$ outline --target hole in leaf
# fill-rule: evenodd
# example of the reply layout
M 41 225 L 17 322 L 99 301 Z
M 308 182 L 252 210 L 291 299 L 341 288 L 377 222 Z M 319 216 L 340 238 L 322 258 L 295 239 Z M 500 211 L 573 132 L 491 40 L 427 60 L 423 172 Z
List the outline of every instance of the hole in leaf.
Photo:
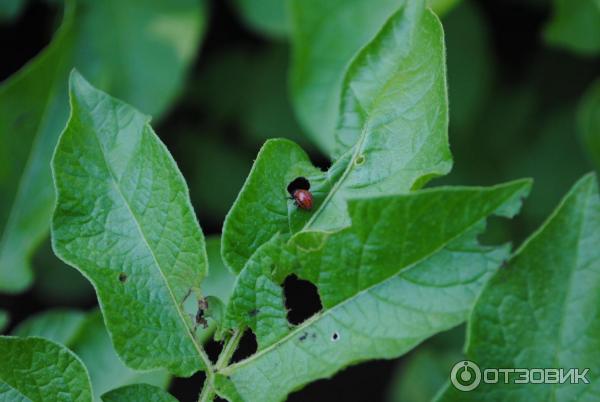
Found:
M 251 356 L 256 352 L 258 347 L 254 333 L 248 329 L 244 333 L 240 341 L 239 345 L 232 358 L 231 363 L 238 362 Z
M 200 371 L 188 378 L 174 377 L 173 378 L 169 387 L 169 392 L 179 401 L 188 401 L 197 400 L 197 399 L 205 380 L 205 376 L 204 372 Z
M 297 177 L 287 185 L 287 190 L 291 197 L 295 193 L 293 192 L 299 189 L 305 190 L 309 190 L 310 188 L 310 182 L 304 177 Z
M 340 335 L 337 331 L 332 334 L 331 339 L 333 342 L 337 342 L 340 338 Z
M 128 277 L 124 272 L 121 272 L 118 277 L 118 278 L 121 283 L 125 283 L 127 281 Z
M 285 298 L 286 307 L 288 311 L 287 315 L 288 321 L 292 324 L 296 325 L 301 323 L 321 310 L 322 306 L 316 286 L 308 281 L 300 279 L 295 275 L 290 275 L 285 280 L 283 285 Z
M 365 161 L 365 159 L 364 155 L 359 155 L 355 160 L 355 165 L 358 166 L 362 165 Z

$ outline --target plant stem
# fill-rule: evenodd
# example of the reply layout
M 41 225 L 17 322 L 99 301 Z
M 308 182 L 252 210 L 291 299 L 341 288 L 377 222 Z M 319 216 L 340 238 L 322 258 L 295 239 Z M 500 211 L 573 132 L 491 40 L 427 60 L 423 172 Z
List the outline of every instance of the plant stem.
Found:
M 240 341 L 243 334 L 243 330 L 238 329 L 234 331 L 234 332 L 231 338 L 227 341 L 220 354 L 215 367 L 216 371 L 217 371 L 223 368 L 228 364 Z
M 226 342 L 219 356 L 216 364 L 214 368 L 218 371 L 219 369 L 223 368 L 228 364 L 240 341 L 243 334 L 243 330 L 236 330 L 230 338 Z M 212 401 L 215 395 L 214 386 L 214 373 L 213 368 L 211 365 L 206 372 L 206 379 L 204 383 L 202 391 L 197 402 L 208 402 Z
M 209 402 L 213 401 L 214 397 L 214 388 L 211 379 L 210 381 L 207 375 L 201 393 L 199 397 L 198 402 Z

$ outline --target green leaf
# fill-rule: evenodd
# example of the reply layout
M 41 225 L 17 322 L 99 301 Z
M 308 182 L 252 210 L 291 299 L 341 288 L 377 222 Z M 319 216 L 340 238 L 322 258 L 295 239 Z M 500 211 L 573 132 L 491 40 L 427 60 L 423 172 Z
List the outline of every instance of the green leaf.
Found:
M 0 332 L 1 332 L 6 328 L 9 323 L 10 318 L 8 313 L 6 311 L 2 310 L 0 310 Z
M 288 34 L 290 30 L 290 26 L 287 0 L 232 0 L 241 18 L 248 26 L 264 36 L 276 38 L 285 38 Z
M 83 362 L 89 372 L 94 392 L 94 400 L 99 401 L 101 394 L 116 387 L 143 382 L 165 387 L 169 380 L 168 372 L 162 370 L 138 372 L 126 367 L 116 354 L 99 311 L 93 311 L 88 314 L 73 310 L 52 310 L 31 317 L 22 323 L 12 333 L 21 337 L 30 336 L 36 336 L 45 338 L 64 345 L 74 352 Z
M 401 0 L 381 0 L 375 8 L 370 0 L 330 0 L 326 1 L 314 0 L 291 0 L 292 33 L 291 38 L 293 48 L 291 78 L 293 100 L 296 112 L 307 133 L 323 151 L 330 152 L 334 149 L 334 131 L 337 121 L 339 109 L 339 100 L 346 68 L 355 54 L 373 38 L 387 20 L 405 1 Z
M 600 79 L 593 83 L 591 87 L 587 91 L 579 107 L 578 114 L 579 131 L 584 144 L 588 153 L 598 169 L 600 169 Z
M 157 1 L 110 1 L 66 1 L 63 22 L 49 47 L 0 86 L 0 215 L 0 291 L 18 292 L 30 285 L 32 278 L 29 259 L 34 250 L 47 235 L 54 201 L 54 196 L 49 166 L 52 153 L 58 137 L 68 118 L 67 80 L 69 71 L 75 66 L 85 73 L 95 83 L 141 108 L 145 112 L 160 115 L 173 100 L 182 82 L 185 72 L 192 61 L 204 22 L 201 4 L 195 0 Z
M 73 310 L 58 309 L 47 311 L 30 317 L 21 323 L 13 330 L 12 334 L 21 337 L 35 336 L 45 338 L 54 342 L 62 344 L 72 349 L 73 343 L 85 321 L 85 313 Z
M 115 349 L 128 366 L 136 369 L 167 368 L 175 375 L 188 376 L 206 366 L 207 359 L 198 339 L 191 332 L 191 320 L 183 305 L 190 293 L 198 289 L 207 269 L 204 239 L 190 203 L 187 186 L 170 154 L 149 125 L 149 118 L 128 105 L 92 87 L 77 72 L 73 72 L 70 79 L 71 116 L 58 144 L 52 164 L 58 200 L 52 223 L 53 246 L 56 254 L 68 264 L 80 270 L 94 285 Z
M 234 271 L 239 272 L 258 247 L 268 241 L 277 233 L 292 233 L 305 229 L 337 230 L 350 224 L 345 202 L 350 198 L 396 194 L 419 188 L 430 178 L 447 173 L 452 164 L 447 141 L 447 103 L 444 64 L 443 32 L 438 19 L 419 2 L 412 2 L 395 14 L 378 35 L 360 54 L 351 66 L 347 77 L 342 107 L 344 112 L 338 134 L 338 149 L 345 152 L 326 173 L 314 167 L 305 152 L 295 144 L 284 140 L 269 140 L 261 150 L 246 182 L 225 221 L 223 232 L 223 259 Z M 315 203 L 312 211 L 299 210 L 289 198 L 287 187 L 297 176 L 308 179 Z
M 273 324 L 265 321 L 266 327 L 256 333 L 260 350 L 252 356 L 221 370 L 216 382 L 219 394 L 233 401 L 279 401 L 290 392 L 314 380 L 331 376 L 343 367 L 370 359 L 398 357 L 428 337 L 457 325 L 465 320 L 481 288 L 508 253 L 508 246 L 492 247 L 478 245 L 476 237 L 485 227 L 485 218 L 494 213 L 511 218 L 519 208 L 521 199 L 529 192 L 530 182 L 523 180 L 488 188 L 440 188 L 403 195 L 351 200 L 349 204 L 352 226 L 337 232 L 310 231 L 298 233 L 290 239 L 285 252 L 278 246 L 257 265 L 264 270 L 253 283 L 242 280 L 253 267 L 250 262 L 239 277 L 229 306 L 246 306 L 230 313 L 240 321 L 252 311 L 265 311 L 270 318 L 286 314 L 282 298 L 275 294 L 283 278 L 292 273 L 315 284 L 318 288 L 323 310 L 296 327 L 290 327 L 285 334 L 278 320 Z M 261 300 L 258 296 L 263 288 L 269 294 Z
M 88 402 L 92 400 L 90 379 L 84 366 L 77 356 L 63 346 L 42 338 L 19 338 L 2 336 L 0 340 L 0 393 L 0 399 L 6 401 L 34 402 L 75 401 Z
M 125 402 L 136 401 L 159 402 L 176 402 L 178 400 L 165 391 L 152 385 L 144 384 L 135 384 L 119 388 L 102 395 L 102 402 Z
M 542 227 L 525 242 L 509 261 L 506 267 L 495 274 L 482 293 L 475 307 L 469 323 L 468 333 L 467 358 L 483 368 L 569 368 L 589 369 L 588 378 L 592 385 L 560 384 L 514 384 L 515 374 L 510 374 L 510 383 L 487 384 L 483 382 L 473 391 L 463 393 L 450 386 L 440 401 L 553 401 L 594 400 L 600 373 L 600 311 L 598 307 L 600 300 L 600 248 L 596 246 L 600 241 L 600 202 L 597 179 L 594 175 L 587 175 L 577 183 Z
M 545 30 L 545 38 L 550 44 L 564 48 L 580 54 L 589 55 L 599 54 L 600 50 L 600 0 L 581 0 L 577 1 L 567 0 L 554 0 L 554 9 L 552 18 Z

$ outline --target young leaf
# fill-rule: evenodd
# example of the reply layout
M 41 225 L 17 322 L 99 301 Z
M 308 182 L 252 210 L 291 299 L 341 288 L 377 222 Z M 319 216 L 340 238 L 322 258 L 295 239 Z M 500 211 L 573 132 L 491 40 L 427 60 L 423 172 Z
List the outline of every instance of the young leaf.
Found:
M 63 23 L 49 47 L 17 73 L 0 86 L 0 206 L 0 291 L 19 292 L 31 284 L 32 276 L 29 265 L 30 256 L 42 240 L 47 236 L 54 198 L 50 168 L 50 159 L 58 137 L 68 118 L 67 80 L 69 72 L 75 65 L 104 89 L 133 103 L 147 113 L 158 115 L 171 103 L 180 87 L 186 70 L 193 58 L 202 28 L 204 19 L 200 2 L 192 0 L 179 0 L 167 2 L 119 1 L 66 1 Z
M 369 42 L 381 28 L 384 23 L 405 1 L 401 0 L 380 0 L 375 8 L 370 0 L 355 0 L 350 2 L 343 0 L 291 0 L 292 34 L 291 38 L 293 47 L 291 78 L 293 100 L 297 114 L 307 133 L 320 148 L 329 153 L 334 149 L 334 132 L 339 110 L 339 100 L 344 74 L 347 66 L 357 51 Z
M 600 79 L 593 83 L 591 87 L 587 91 L 579 107 L 578 116 L 579 130 L 585 146 L 588 153 L 598 169 L 600 169 Z
M 86 370 L 79 358 L 66 348 L 43 338 L 19 338 L 1 336 L 0 342 L 0 399 L 7 401 L 57 402 L 64 401 L 90 402 L 92 398 L 90 380 Z
M 447 173 L 452 164 L 447 141 L 447 103 L 444 64 L 443 31 L 437 18 L 419 2 L 410 2 L 393 16 L 377 36 L 359 55 L 350 67 L 345 83 L 343 110 L 338 137 L 339 152 L 346 151 L 325 174 L 311 165 L 308 157 L 300 147 L 286 140 L 268 141 L 261 150 L 249 176 L 224 224 L 222 252 L 224 260 L 234 271 L 239 272 L 258 247 L 268 241 L 277 233 L 294 233 L 303 229 L 336 230 L 348 225 L 349 219 L 346 209 L 346 200 L 350 198 L 403 193 L 419 187 L 432 177 Z M 288 186 L 298 177 L 307 178 L 315 201 L 312 211 L 299 210 L 289 198 Z
M 130 385 L 116 389 L 102 395 L 102 402 L 128 402 L 135 401 L 158 402 L 177 402 L 177 399 L 164 390 L 148 384 L 133 384 L 135 385 Z
M 522 368 L 589 369 L 588 378 L 592 385 L 562 384 L 525 384 L 513 383 L 518 374 L 510 374 L 510 383 L 487 384 L 483 382 L 471 392 L 461 392 L 450 386 L 439 400 L 444 402 L 459 401 L 507 400 L 514 401 L 558 401 L 586 400 L 585 394 L 594 401 L 600 372 L 600 295 L 597 291 L 600 287 L 600 212 L 600 199 L 595 175 L 587 175 L 577 183 L 542 227 L 526 241 L 510 260 L 505 268 L 496 273 L 482 293 L 475 307 L 469 323 L 468 334 L 467 357 L 482 368 Z
M 565 0 L 554 0 L 554 7 L 553 16 L 546 28 L 545 33 L 545 39 L 552 44 L 578 53 L 592 55 L 600 53 L 600 1 L 596 0 L 581 0 L 577 1 Z
M 289 392 L 317 379 L 329 377 L 343 367 L 369 359 L 397 357 L 435 333 L 451 328 L 465 320 L 481 288 L 493 272 L 508 255 L 508 247 L 486 247 L 478 244 L 476 238 L 485 226 L 485 218 L 493 213 L 510 217 L 519 209 L 521 199 L 528 193 L 531 182 L 524 180 L 488 188 L 440 188 L 403 195 L 351 200 L 349 206 L 353 226 L 337 232 L 306 231 L 293 236 L 286 247 L 291 257 L 284 252 L 281 258 L 275 252 L 281 253 L 281 247 L 275 247 L 268 260 L 266 254 L 258 264 L 264 271 L 255 276 L 254 283 L 242 280 L 253 267 L 250 261 L 239 276 L 230 305 L 239 309 L 227 313 L 241 322 L 252 311 L 266 311 L 271 318 L 286 313 L 280 296 L 276 305 L 273 289 L 262 305 L 257 295 L 264 285 L 261 281 L 269 280 L 281 291 L 278 285 L 285 275 L 292 273 L 317 285 L 324 310 L 284 334 L 279 323 L 265 322 L 266 328 L 256 332 L 260 349 L 255 355 L 221 370 L 216 382 L 220 394 L 232 401 L 277 401 L 283 399 Z
M 51 310 L 32 317 L 22 323 L 14 330 L 13 334 L 23 337 L 30 336 L 42 337 L 64 345 L 74 352 L 82 361 L 88 370 L 93 388 L 94 400 L 99 402 L 101 394 L 116 387 L 142 382 L 164 387 L 170 381 L 167 371 L 161 370 L 138 372 L 126 367 L 118 357 L 113 347 L 99 311 L 93 311 L 88 314 L 73 310 Z
M 59 257 L 82 272 L 94 285 L 114 346 L 127 365 L 136 369 L 167 368 L 175 375 L 188 376 L 207 365 L 207 358 L 199 341 L 190 331 L 191 320 L 182 306 L 186 298 L 194 289 L 198 289 L 207 269 L 204 239 L 189 201 L 188 189 L 174 161 L 149 124 L 149 118 L 128 105 L 92 87 L 77 72 L 73 72 L 70 79 L 71 117 L 58 143 L 52 164 L 58 200 L 52 223 L 53 247 Z

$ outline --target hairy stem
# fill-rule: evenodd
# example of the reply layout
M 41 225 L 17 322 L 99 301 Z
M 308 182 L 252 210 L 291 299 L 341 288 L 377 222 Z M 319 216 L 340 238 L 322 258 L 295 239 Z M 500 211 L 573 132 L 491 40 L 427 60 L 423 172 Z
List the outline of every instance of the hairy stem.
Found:
M 215 368 L 218 372 L 218 370 L 227 366 L 239 343 L 243 334 L 243 330 L 237 329 L 233 334 L 226 342 L 218 358 Z M 214 373 L 212 365 L 206 370 L 206 379 L 204 383 L 202 391 L 197 402 L 209 402 L 213 400 L 215 395 L 214 384 Z M 208 357 L 206 357 L 207 361 Z
M 237 347 L 240 341 L 243 334 L 243 330 L 237 328 L 234 332 L 231 338 L 227 341 L 220 354 L 215 367 L 217 371 L 227 366 Z
M 208 376 L 208 374 L 204 383 L 203 388 L 199 397 L 198 402 L 208 402 L 213 401 L 215 395 L 212 380 L 209 380 Z

